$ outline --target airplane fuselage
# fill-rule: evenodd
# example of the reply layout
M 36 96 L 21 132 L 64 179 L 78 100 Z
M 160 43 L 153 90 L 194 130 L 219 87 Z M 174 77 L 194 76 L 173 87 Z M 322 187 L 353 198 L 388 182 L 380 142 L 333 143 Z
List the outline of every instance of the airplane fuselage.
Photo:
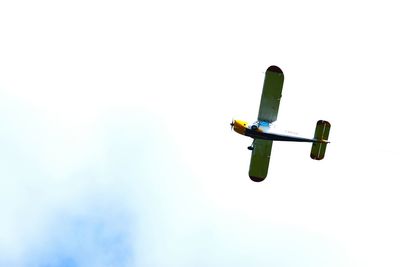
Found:
M 314 142 L 323 143 L 328 141 L 323 140 L 319 140 L 312 138 L 307 138 L 298 136 L 288 131 L 284 131 L 276 127 L 272 124 L 268 122 L 261 121 L 250 124 L 244 121 L 238 120 L 234 120 L 232 125 L 235 132 L 255 139 L 259 139 L 275 141 L 281 141 L 304 142 Z

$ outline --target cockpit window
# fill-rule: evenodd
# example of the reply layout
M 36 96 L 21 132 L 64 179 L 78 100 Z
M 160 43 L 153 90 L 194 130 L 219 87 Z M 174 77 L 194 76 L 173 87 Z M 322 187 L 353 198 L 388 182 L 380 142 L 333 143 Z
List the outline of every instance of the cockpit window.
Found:
M 262 121 L 258 122 L 260 126 L 262 126 L 266 127 L 270 126 L 270 123 L 266 121 Z

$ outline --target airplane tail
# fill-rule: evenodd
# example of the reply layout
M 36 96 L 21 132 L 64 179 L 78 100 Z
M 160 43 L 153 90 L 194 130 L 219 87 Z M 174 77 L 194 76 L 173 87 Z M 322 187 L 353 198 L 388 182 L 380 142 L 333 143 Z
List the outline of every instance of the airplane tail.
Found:
M 314 139 L 319 140 L 314 142 L 313 142 L 310 155 L 312 159 L 317 160 L 322 160 L 324 157 L 326 149 L 327 144 L 329 143 L 328 140 L 329 133 L 331 125 L 328 121 L 319 120 L 316 125 L 315 133 L 314 135 Z

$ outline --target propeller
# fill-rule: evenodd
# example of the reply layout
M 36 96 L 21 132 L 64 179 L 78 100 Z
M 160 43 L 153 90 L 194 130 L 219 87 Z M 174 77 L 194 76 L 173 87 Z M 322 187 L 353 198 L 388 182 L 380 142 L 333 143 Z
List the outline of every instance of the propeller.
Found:
M 234 122 L 233 118 L 231 124 L 230 122 L 231 127 L 231 131 L 232 130 L 234 126 Z

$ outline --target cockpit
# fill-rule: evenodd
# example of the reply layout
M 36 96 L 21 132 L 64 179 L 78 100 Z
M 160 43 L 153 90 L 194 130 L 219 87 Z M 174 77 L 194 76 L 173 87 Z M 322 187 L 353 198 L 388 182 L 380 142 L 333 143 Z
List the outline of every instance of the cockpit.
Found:
M 271 125 L 272 124 L 266 121 L 257 121 L 255 122 L 249 127 L 253 130 L 255 130 L 261 127 L 264 128 L 269 128 Z

